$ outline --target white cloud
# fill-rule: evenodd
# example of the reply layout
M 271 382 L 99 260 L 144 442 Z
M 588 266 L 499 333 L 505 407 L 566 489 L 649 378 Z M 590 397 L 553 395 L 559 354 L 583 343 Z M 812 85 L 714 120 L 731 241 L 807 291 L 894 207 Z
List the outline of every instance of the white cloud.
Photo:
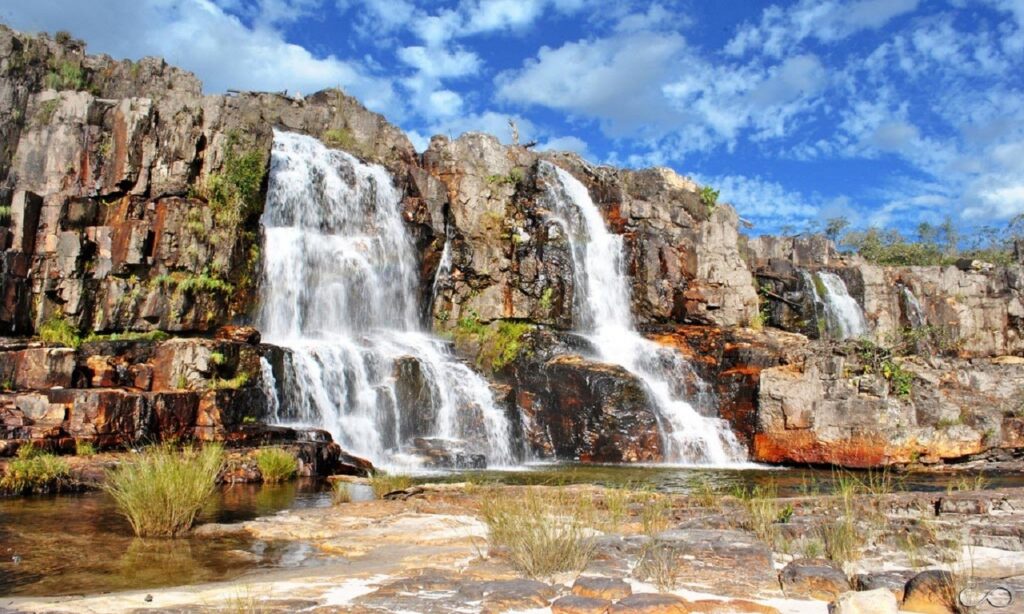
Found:
M 529 105 L 539 105 L 602 121 L 610 134 L 643 133 L 660 128 L 676 114 L 660 91 L 686 42 L 679 34 L 632 33 L 610 38 L 569 42 L 558 48 L 542 47 L 534 60 L 528 60 L 521 70 L 504 72 L 496 80 L 499 98 L 509 101 Z
M 547 139 L 535 148 L 539 151 L 569 151 L 574 152 L 585 158 L 589 156 L 588 144 L 583 140 L 575 136 L 561 136 Z
M 791 52 L 795 46 L 808 38 L 815 38 L 823 42 L 831 42 L 845 38 L 863 30 L 880 28 L 894 18 L 917 9 L 918 0 L 802 0 L 795 5 L 786 9 L 775 4 L 765 9 L 758 24 L 745 26 L 738 31 L 726 46 L 727 53 L 737 56 L 747 53 L 762 52 L 772 57 L 780 58 Z
M 732 204 L 741 217 L 752 220 L 756 223 L 760 221 L 769 228 L 758 228 L 755 224 L 755 230 L 769 230 L 785 224 L 802 225 L 818 216 L 820 204 L 811 203 L 800 193 L 788 190 L 780 184 L 758 176 L 750 177 L 742 175 L 707 176 L 695 176 L 696 180 L 704 185 L 711 185 L 720 191 L 720 200 Z

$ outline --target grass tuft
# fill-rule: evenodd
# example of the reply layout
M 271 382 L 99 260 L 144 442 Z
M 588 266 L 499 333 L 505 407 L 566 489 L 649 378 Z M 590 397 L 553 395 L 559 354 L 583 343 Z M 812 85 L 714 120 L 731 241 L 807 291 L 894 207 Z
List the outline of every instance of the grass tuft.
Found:
M 17 457 L 9 463 L 6 472 L 0 479 L 0 491 L 16 494 L 25 494 L 33 492 L 45 492 L 53 490 L 61 480 L 66 480 L 70 474 L 70 469 L 67 461 L 52 454 L 44 452 L 36 448 L 31 444 L 25 444 L 18 449 Z
M 379 499 L 392 492 L 404 490 L 413 484 L 410 476 L 398 474 L 390 474 L 383 471 L 375 471 L 370 478 L 370 485 L 375 497 Z
M 595 552 L 595 543 L 586 524 L 586 520 L 592 511 L 590 499 L 560 490 L 554 495 L 531 488 L 526 489 L 522 497 L 510 497 L 497 492 L 486 497 L 481 506 L 481 515 L 488 528 L 488 550 L 505 558 L 515 569 L 531 578 L 549 578 L 555 574 L 566 572 L 580 573 L 587 565 Z
M 217 476 L 224 460 L 224 451 L 220 445 L 210 444 L 200 449 L 190 448 L 179 450 L 167 445 L 155 446 L 146 450 L 138 459 L 127 462 L 108 472 L 104 488 L 114 499 L 120 511 L 128 519 L 138 537 L 159 536 L 172 537 L 180 535 L 192 527 L 198 513 L 214 494 Z
M 77 349 L 81 343 L 81 337 L 79 331 L 63 316 L 54 315 L 41 326 L 39 332 L 40 339 L 46 343 L 58 344 Z
M 254 455 L 264 482 L 269 483 L 276 483 L 288 480 L 295 476 L 298 470 L 298 461 L 292 454 L 280 448 L 271 447 L 258 450 Z
M 97 452 L 95 445 L 91 441 L 78 440 L 76 443 L 76 456 L 86 456 L 84 457 L 94 456 Z

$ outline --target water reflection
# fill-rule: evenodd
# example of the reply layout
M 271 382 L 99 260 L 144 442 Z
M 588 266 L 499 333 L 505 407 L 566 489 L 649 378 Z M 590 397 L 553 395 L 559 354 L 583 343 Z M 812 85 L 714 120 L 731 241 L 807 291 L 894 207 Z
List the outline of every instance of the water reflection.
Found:
M 74 496 L 0 499 L 0 595 L 55 595 L 165 586 L 227 579 L 254 568 L 298 564 L 312 553 L 292 545 L 268 544 L 237 537 L 162 539 L 141 539 L 133 537 L 130 525 L 117 512 L 109 497 L 100 492 Z M 274 486 L 244 485 L 226 487 L 201 517 L 201 522 L 238 522 L 288 509 L 330 504 L 319 482 L 300 481 Z

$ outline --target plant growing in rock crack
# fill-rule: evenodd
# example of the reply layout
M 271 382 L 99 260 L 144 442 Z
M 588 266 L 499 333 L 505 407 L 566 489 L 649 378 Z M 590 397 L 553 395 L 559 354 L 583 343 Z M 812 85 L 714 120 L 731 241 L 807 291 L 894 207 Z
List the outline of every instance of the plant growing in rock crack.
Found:
M 108 470 L 103 488 L 114 500 L 119 510 L 128 520 L 136 534 L 141 537 L 174 537 L 183 534 L 192 527 L 199 512 L 211 499 L 215 491 L 217 477 L 224 461 L 224 450 L 219 444 L 209 444 L 199 448 L 188 447 L 180 450 L 165 444 L 148 448 L 136 458 L 125 462 L 113 469 Z
M 510 497 L 496 490 L 484 497 L 479 511 L 488 529 L 488 552 L 504 557 L 515 569 L 531 578 L 547 578 L 562 572 L 580 573 L 593 557 L 596 545 L 591 531 L 586 523 L 591 502 L 577 494 L 559 490 L 543 492 L 533 488 L 526 488 L 522 497 Z
M 272 447 L 259 449 L 254 456 L 264 483 L 276 483 L 288 480 L 297 475 L 299 464 L 294 455 L 280 448 Z
M 764 542 L 770 544 L 774 543 L 778 530 L 775 524 L 780 520 L 780 511 L 776 503 L 777 495 L 777 486 L 773 483 L 766 485 L 757 485 L 749 492 L 749 496 L 740 499 L 746 512 L 746 517 L 742 524 L 747 529 L 755 533 Z M 793 510 L 790 506 L 790 516 Z
M 47 343 L 60 344 L 75 349 L 79 347 L 81 343 L 81 335 L 77 328 L 73 325 L 62 315 L 55 314 L 40 327 L 39 334 L 41 340 Z
M 644 547 L 637 563 L 632 572 L 635 577 L 641 580 L 653 583 L 661 592 L 667 592 L 678 588 L 681 576 L 681 570 L 676 560 L 677 556 L 676 549 L 668 544 L 660 543 L 655 540 L 650 540 Z
M 706 208 L 709 217 L 713 214 L 717 206 L 720 193 L 719 191 L 710 186 L 703 186 L 699 193 L 700 199 L 702 203 Z

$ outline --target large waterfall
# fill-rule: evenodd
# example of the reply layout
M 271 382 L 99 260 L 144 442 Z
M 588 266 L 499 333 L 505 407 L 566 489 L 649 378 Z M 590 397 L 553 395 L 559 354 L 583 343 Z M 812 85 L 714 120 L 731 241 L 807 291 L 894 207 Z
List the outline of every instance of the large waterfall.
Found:
M 645 384 L 662 426 L 662 438 L 666 445 L 666 459 L 676 463 L 725 465 L 746 460 L 746 453 L 724 420 L 702 415 L 685 397 L 679 376 L 690 368 L 688 363 L 677 353 L 642 337 L 634 327 L 631 310 L 629 283 L 625 273 L 622 237 L 608 230 L 586 187 L 567 172 L 549 163 L 541 162 L 540 172 L 547 182 L 547 207 L 567 237 L 573 254 L 576 326 L 592 343 L 602 361 L 620 365 L 638 377 Z
M 312 137 L 275 131 L 266 208 L 262 220 L 265 234 L 262 300 L 259 322 L 266 341 L 289 349 L 270 402 L 281 422 L 320 426 L 328 430 L 345 449 L 386 466 L 412 462 L 407 454 L 415 438 L 432 438 L 450 443 L 450 448 L 485 454 L 491 464 L 511 464 L 510 427 L 504 413 L 495 406 L 487 381 L 452 356 L 444 342 L 422 330 L 417 307 L 417 259 L 400 214 L 401 196 L 384 167 L 365 164 L 343 151 L 331 150 Z
M 817 271 L 812 275 L 803 271 L 805 283 L 812 290 L 816 311 L 821 307 L 824 312 L 826 333 L 832 338 L 842 340 L 864 336 L 869 330 L 862 308 L 850 294 L 842 278 L 830 271 Z

